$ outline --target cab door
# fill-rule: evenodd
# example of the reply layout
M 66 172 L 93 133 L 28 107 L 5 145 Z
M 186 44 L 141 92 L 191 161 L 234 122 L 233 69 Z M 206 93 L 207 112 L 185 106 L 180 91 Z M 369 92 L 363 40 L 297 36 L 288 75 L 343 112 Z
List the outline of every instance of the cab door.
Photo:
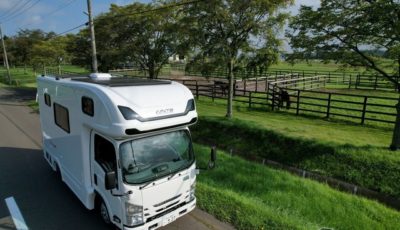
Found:
M 91 143 L 91 156 L 92 178 L 93 186 L 97 192 L 101 197 L 107 209 L 109 221 L 110 221 L 117 225 L 122 226 L 122 205 L 120 197 L 114 194 L 120 194 L 119 189 L 120 185 L 119 184 L 118 179 L 116 179 L 116 188 L 108 191 L 105 187 L 105 176 L 106 172 L 113 171 L 117 174 L 116 178 L 118 178 L 118 174 L 119 170 L 117 162 L 116 145 L 113 144 L 113 141 L 99 134 L 92 132 Z M 100 214 L 103 220 L 107 223 L 107 220 L 104 211 L 104 207 L 97 206 L 100 210 Z

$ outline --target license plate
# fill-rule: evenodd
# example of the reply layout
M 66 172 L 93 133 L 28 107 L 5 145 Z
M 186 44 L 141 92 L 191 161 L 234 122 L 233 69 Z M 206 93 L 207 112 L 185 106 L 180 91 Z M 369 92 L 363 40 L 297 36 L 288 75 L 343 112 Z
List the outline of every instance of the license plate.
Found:
M 176 216 L 172 214 L 173 215 L 165 216 L 163 219 L 163 226 L 168 224 L 176 220 Z

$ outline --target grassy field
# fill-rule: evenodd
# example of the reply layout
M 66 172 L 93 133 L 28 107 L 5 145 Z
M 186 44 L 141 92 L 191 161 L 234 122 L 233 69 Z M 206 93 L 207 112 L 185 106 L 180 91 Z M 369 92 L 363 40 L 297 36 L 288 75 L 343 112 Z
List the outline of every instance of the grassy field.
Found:
M 11 67 L 10 70 L 12 85 L 22 87 L 36 88 L 36 77 L 41 74 L 42 74 L 42 70 L 38 71 L 34 71 L 31 67 Z M 79 73 L 89 73 L 86 69 L 71 65 L 62 65 L 61 68 L 64 71 Z M 6 78 L 6 70 L 4 67 L 0 67 L 0 81 L 2 84 L 6 83 L 7 79 Z M 52 68 L 57 70 L 57 67 Z
M 323 63 L 320 61 L 318 61 L 313 60 L 308 62 L 304 61 L 297 62 L 293 65 L 290 63 L 282 61 L 276 64 L 270 66 L 270 71 L 277 70 L 286 70 L 311 71 L 315 71 L 326 72 L 324 71 L 336 72 L 357 73 L 366 71 L 365 70 L 365 68 L 359 67 L 344 67 L 332 61 L 328 63 Z M 392 63 L 388 60 L 383 59 L 382 61 L 387 64 Z M 391 69 L 385 69 L 390 72 L 394 70 Z
M 198 198 L 198 206 L 215 216 L 219 219 L 233 224 L 237 229 L 319 229 L 323 228 L 336 229 L 397 229 L 400 224 L 400 213 L 375 202 L 336 191 L 325 185 L 297 177 L 281 171 L 271 169 L 255 163 L 248 162 L 237 157 L 232 157 L 219 150 L 217 158 L 217 167 L 209 171 L 201 171 L 198 180 L 196 193 Z M 195 145 L 198 166 L 206 165 L 209 155 L 209 148 L 199 145 Z
M 237 119 L 229 120 L 225 119 L 225 102 L 217 99 L 214 103 L 204 97 L 196 102 L 200 117 L 198 126 L 194 128 L 193 140 L 205 143 L 213 142 L 228 150 L 232 148 L 236 152 L 250 158 L 255 156 L 273 160 L 286 164 L 291 165 L 324 175 L 336 178 L 384 193 L 400 197 L 400 185 L 396 182 L 400 181 L 400 152 L 393 152 L 388 149 L 391 139 L 392 133 L 390 129 L 363 126 L 293 115 L 288 113 L 251 110 L 241 107 L 236 107 L 233 114 Z

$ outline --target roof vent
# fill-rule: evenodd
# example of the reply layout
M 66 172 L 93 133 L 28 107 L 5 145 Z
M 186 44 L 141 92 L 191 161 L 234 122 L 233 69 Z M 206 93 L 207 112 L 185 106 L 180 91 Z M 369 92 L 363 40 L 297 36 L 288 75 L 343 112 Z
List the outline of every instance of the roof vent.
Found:
M 112 78 L 112 76 L 110 74 L 106 73 L 92 73 L 88 76 L 92 79 L 95 80 L 108 80 Z

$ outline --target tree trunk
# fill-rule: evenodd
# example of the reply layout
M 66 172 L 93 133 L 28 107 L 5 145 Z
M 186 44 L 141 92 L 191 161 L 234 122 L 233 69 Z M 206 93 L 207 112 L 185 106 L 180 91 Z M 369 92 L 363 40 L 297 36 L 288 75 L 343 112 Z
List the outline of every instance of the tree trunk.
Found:
M 153 65 L 150 65 L 149 68 L 149 72 L 148 70 L 149 74 L 149 78 L 151 79 L 154 79 L 155 77 L 155 69 Z
M 233 87 L 234 75 L 233 71 L 234 63 L 234 59 L 231 59 L 229 65 L 228 78 L 229 82 L 228 93 L 227 110 L 226 117 L 228 118 L 232 118 L 232 112 L 233 94 Z
M 396 104 L 396 108 L 397 112 L 395 125 L 392 140 L 392 142 L 390 146 L 390 149 L 394 151 L 394 150 L 398 150 L 400 147 L 400 96 L 399 99 L 397 106 Z

